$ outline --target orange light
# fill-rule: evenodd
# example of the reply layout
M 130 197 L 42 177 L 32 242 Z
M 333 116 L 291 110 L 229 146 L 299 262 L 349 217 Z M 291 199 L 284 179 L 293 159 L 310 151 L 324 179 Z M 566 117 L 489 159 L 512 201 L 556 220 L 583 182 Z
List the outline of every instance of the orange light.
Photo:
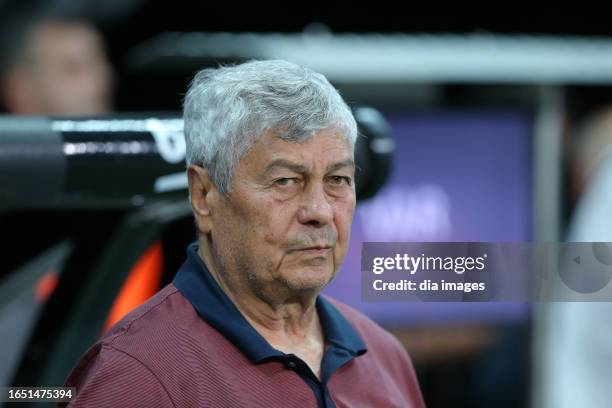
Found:
M 50 296 L 57 286 L 59 279 L 57 273 L 53 270 L 51 270 L 46 273 L 36 282 L 35 287 L 35 298 L 38 303 L 44 303 Z
M 159 290 L 163 267 L 163 254 L 161 242 L 158 241 L 148 248 L 132 268 L 110 311 L 103 330 L 105 332 L 132 310 L 137 307 L 149 298 Z

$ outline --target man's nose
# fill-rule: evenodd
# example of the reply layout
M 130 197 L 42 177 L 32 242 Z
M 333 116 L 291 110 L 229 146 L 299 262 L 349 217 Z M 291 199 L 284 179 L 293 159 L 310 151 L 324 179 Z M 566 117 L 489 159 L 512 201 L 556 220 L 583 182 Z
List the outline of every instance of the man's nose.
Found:
M 303 224 L 309 224 L 315 226 L 325 225 L 331 223 L 333 219 L 333 208 L 329 197 L 326 193 L 322 184 L 318 183 L 311 183 L 304 191 L 301 205 L 298 214 L 298 220 Z

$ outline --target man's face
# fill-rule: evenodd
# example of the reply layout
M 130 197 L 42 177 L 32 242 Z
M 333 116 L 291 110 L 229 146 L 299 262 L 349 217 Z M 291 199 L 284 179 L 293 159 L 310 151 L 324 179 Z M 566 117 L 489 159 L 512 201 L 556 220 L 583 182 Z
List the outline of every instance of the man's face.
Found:
M 41 113 L 71 115 L 89 115 L 105 113 L 110 110 L 112 85 L 112 71 L 104 53 L 101 39 L 95 31 L 85 24 L 72 23 L 43 25 L 35 30 L 32 41 L 32 65 L 30 69 L 31 74 L 28 79 L 32 88 L 32 109 Z
M 265 289 L 280 287 L 294 292 L 319 291 L 334 277 L 347 251 L 355 200 L 353 152 L 351 145 L 342 134 L 332 130 L 326 130 L 305 141 L 298 143 L 285 142 L 270 132 L 259 140 L 240 161 L 234 170 L 231 191 L 227 197 L 218 194 L 211 209 L 213 252 L 225 273 L 237 272 L 252 285 Z

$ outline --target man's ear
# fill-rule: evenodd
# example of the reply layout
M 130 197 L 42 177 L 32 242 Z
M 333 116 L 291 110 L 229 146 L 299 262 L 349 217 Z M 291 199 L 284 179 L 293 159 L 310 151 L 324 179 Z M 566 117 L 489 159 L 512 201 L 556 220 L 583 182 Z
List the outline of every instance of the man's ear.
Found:
M 194 215 L 200 232 L 205 234 L 210 232 L 212 228 L 212 199 L 216 192 L 216 186 L 205 169 L 196 165 L 190 165 L 188 168 L 188 180 L 191 204 Z

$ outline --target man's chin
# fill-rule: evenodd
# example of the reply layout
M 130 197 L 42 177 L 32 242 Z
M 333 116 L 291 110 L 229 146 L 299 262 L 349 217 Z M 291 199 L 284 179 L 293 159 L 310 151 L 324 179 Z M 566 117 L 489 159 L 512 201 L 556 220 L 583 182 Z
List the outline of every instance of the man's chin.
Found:
M 285 279 L 285 283 L 288 288 L 296 292 L 321 292 L 327 284 L 332 280 L 334 275 L 333 272 L 327 271 L 316 271 L 303 272 L 296 276 L 291 276 Z

